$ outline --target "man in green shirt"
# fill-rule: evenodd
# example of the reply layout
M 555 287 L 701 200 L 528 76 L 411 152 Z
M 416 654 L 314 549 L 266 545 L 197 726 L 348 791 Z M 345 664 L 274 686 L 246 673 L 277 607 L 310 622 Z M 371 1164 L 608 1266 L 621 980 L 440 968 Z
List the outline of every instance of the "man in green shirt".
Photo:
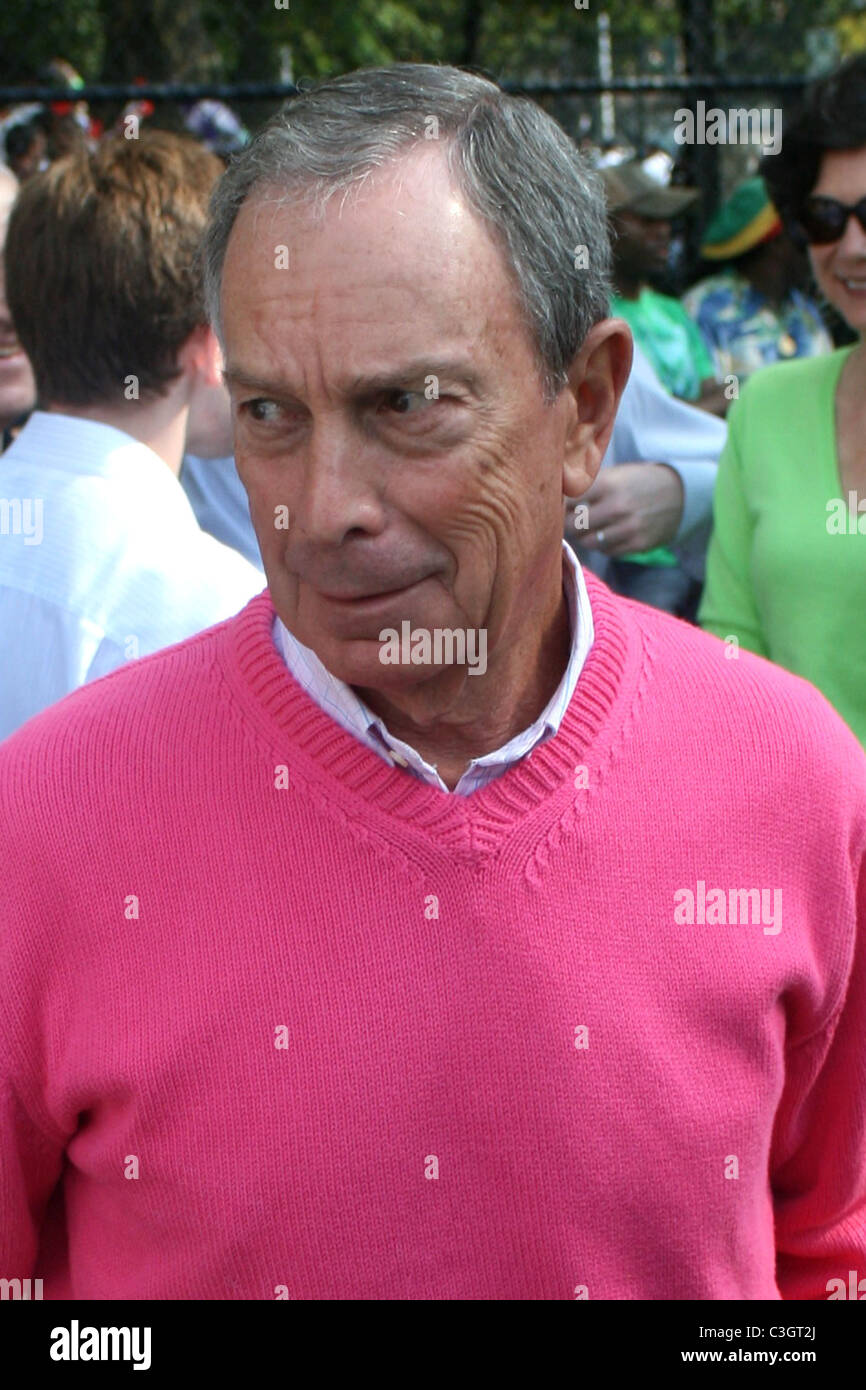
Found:
M 625 319 L 665 387 L 674 395 L 724 416 L 728 404 L 723 387 L 716 381 L 712 360 L 699 329 L 676 298 L 656 292 L 646 283 L 651 275 L 664 270 L 668 257 L 671 218 L 690 207 L 698 197 L 697 190 L 662 186 L 635 161 L 603 169 L 608 210 L 614 234 L 614 282 L 616 292 L 611 304 L 611 314 Z
M 727 405 L 722 389 L 712 377 L 712 362 L 700 333 L 675 298 L 655 293 L 645 282 L 648 275 L 665 269 L 670 241 L 670 219 L 692 206 L 698 195 L 695 189 L 665 187 L 650 176 L 636 160 L 601 169 L 613 244 L 615 294 L 611 301 L 611 314 L 626 320 L 661 384 L 672 394 L 723 416 Z M 679 562 L 668 546 L 657 546 L 651 549 L 618 557 L 626 592 L 645 590 L 646 581 L 634 566 L 673 570 Z

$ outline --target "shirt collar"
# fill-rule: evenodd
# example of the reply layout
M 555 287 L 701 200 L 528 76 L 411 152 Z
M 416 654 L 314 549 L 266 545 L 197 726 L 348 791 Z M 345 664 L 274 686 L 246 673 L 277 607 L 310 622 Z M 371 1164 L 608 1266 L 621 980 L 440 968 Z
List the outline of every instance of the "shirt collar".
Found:
M 154 478 L 179 484 L 167 463 L 149 447 L 120 429 L 102 422 L 62 413 L 35 410 L 4 456 L 4 461 L 23 455 L 44 467 L 82 476 L 122 477 L 127 484 L 142 479 L 142 469 L 148 469 L 147 484 Z
M 466 795 L 501 775 L 557 731 L 571 698 L 594 637 L 592 613 L 581 568 L 573 549 L 563 541 L 563 585 L 568 607 L 571 640 L 568 664 L 554 695 L 536 720 L 502 747 L 469 762 L 454 791 Z M 300 643 L 276 616 L 273 627 L 274 642 L 292 675 L 316 703 L 348 732 L 388 760 L 442 790 L 448 790 L 433 765 L 426 762 L 414 748 L 391 734 L 381 719 L 362 701 L 352 688 L 329 672 L 312 650 Z

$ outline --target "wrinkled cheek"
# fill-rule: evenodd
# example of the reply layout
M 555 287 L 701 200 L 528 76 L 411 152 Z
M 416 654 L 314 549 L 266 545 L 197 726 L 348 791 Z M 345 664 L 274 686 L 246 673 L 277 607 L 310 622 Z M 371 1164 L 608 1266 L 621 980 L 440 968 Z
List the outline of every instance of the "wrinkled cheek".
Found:
M 246 488 L 252 523 L 265 561 L 272 562 L 283 558 L 291 533 L 293 518 L 288 500 L 277 496 L 272 489 L 264 489 L 257 487 L 254 480 L 246 480 L 241 473 Z

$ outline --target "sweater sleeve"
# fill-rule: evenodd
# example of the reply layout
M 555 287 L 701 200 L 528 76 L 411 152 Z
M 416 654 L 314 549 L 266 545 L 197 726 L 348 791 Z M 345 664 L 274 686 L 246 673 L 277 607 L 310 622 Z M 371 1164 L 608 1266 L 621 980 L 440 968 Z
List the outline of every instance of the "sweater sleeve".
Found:
M 786 1060 L 786 1083 L 775 1126 L 770 1168 L 775 1212 L 778 1286 L 784 1299 L 826 1300 L 840 1285 L 848 1290 L 850 1271 L 857 1271 L 857 1280 L 866 1274 L 866 979 L 866 857 L 859 870 L 856 939 L 844 1002 L 825 1029 L 790 1052 Z
M 706 582 L 698 619 L 704 629 L 723 639 L 736 635 L 741 646 L 764 657 L 769 654 L 756 606 L 750 575 L 750 560 L 754 523 L 745 492 L 742 455 L 742 399 L 734 405 L 729 417 L 727 441 L 719 462 L 713 502 L 713 528 L 706 563 Z
M 48 1028 L 47 978 L 50 972 L 46 943 L 57 937 L 57 917 L 53 928 L 38 904 L 51 873 L 47 849 L 40 854 L 38 836 L 28 811 L 28 790 L 37 785 L 31 764 L 29 777 L 18 779 L 8 774 L 22 737 L 19 733 L 0 745 L 0 944 L 0 1277 L 25 1280 L 33 1275 L 47 1205 L 60 1178 L 67 1142 L 47 1104 L 48 1084 L 51 1069 L 46 1035 Z
M 0 1277 L 11 1279 L 27 1279 L 33 1276 L 44 1212 L 61 1173 L 64 1145 L 48 1136 L 27 1112 L 16 1093 L 12 1067 L 4 1045 L 2 1087 L 0 1098 Z

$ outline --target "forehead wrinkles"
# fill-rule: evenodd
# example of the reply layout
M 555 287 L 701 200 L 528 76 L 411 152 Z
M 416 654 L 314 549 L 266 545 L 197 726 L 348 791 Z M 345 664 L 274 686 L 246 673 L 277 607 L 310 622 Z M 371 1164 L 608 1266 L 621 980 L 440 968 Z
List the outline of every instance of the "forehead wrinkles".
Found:
M 285 290 L 277 300 L 265 291 L 252 290 L 234 324 L 229 324 L 228 363 L 229 367 L 277 386 L 282 382 L 287 390 L 331 396 L 353 395 L 364 389 L 364 383 L 394 375 L 394 383 L 444 369 L 437 364 L 477 362 L 477 352 L 466 352 L 465 339 L 455 328 L 453 317 L 435 312 L 430 319 L 420 313 L 417 290 L 376 287 L 374 292 L 343 297 L 330 286 Z
M 400 165 L 397 180 L 367 186 L 360 198 L 347 204 L 339 189 L 323 211 L 304 199 L 294 204 L 283 188 L 257 189 L 241 209 L 228 247 L 224 325 L 231 316 L 237 340 L 245 335 L 245 318 L 273 365 L 279 363 L 274 341 L 284 345 L 299 372 L 321 376 L 325 368 L 360 376 L 371 355 L 384 365 L 393 357 L 443 356 L 446 345 L 472 342 L 473 351 L 502 356 L 517 335 L 528 340 L 527 327 L 502 246 L 483 221 L 456 196 L 445 169 L 417 171 L 411 187 L 403 186 L 407 171 Z M 443 219 L 443 198 L 453 205 L 454 217 Z M 532 346 L 527 340 L 518 350 L 521 356 Z M 315 351 L 317 362 L 304 360 Z M 402 207 L 396 205 L 402 189 Z

